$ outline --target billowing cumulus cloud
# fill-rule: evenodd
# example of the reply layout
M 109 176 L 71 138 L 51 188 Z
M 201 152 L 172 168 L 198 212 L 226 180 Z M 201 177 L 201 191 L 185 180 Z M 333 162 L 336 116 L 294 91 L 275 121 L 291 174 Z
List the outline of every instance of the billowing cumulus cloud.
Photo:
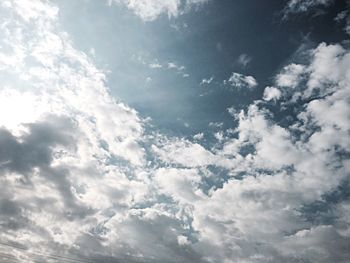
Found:
M 272 83 L 261 92 L 261 98 L 250 103 L 242 110 L 230 111 L 234 127 L 227 130 L 223 124 L 217 124 L 214 133 L 209 129 L 188 137 L 164 134 L 150 126 L 134 109 L 111 96 L 107 87 L 105 73 L 97 68 L 86 54 L 76 49 L 71 39 L 58 22 L 58 8 L 48 1 L 8 0 L 0 3 L 1 27 L 0 74 L 1 78 L 0 111 L 0 257 L 19 262 L 142 262 L 326 262 L 346 262 L 350 256 L 349 178 L 350 124 L 350 51 L 345 45 L 322 43 L 308 52 L 309 56 L 304 63 L 289 63 L 270 79 Z M 155 2 L 125 1 L 129 8 L 146 20 L 154 19 L 163 12 L 176 16 L 181 5 L 176 1 Z M 233 73 L 226 84 L 233 87 L 253 89 L 258 85 L 254 77 Z M 168 63 L 167 68 L 182 71 L 181 66 Z M 151 8 L 144 14 L 138 13 L 141 8 Z M 203 143 L 210 137 L 216 140 L 210 144 Z M 150 68 L 161 68 L 158 63 Z M 187 4 L 201 2 L 188 0 Z
M 2 46 L 6 47 L 6 51 L 1 51 L 1 74 L 4 78 L 0 97 L 1 103 L 1 173 L 3 207 L 11 212 L 10 216 L 2 215 L 2 237 L 2 241 L 28 244 L 34 251 L 43 249 L 49 252 L 57 244 L 68 248 L 90 233 L 106 215 L 107 210 L 114 206 L 130 204 L 135 200 L 143 199 L 148 187 L 139 180 L 128 178 L 130 172 L 145 164 L 144 149 L 140 144 L 142 140 L 143 124 L 134 110 L 110 97 L 104 83 L 104 73 L 95 68 L 86 55 L 74 49 L 68 35 L 59 29 L 56 22 L 58 9 L 49 3 L 42 1 L 5 1 L 1 3 L 2 21 Z M 32 261 L 40 256 L 33 256 L 28 248 L 20 257 L 30 256 Z M 110 165 L 112 160 L 120 165 Z M 128 189 L 137 189 L 133 194 Z
M 284 67 L 282 72 L 281 73 L 277 75 L 276 80 L 277 85 L 283 87 L 288 87 L 293 88 L 297 86 L 300 82 L 302 78 L 302 74 L 304 73 L 304 66 L 299 64 L 291 64 Z

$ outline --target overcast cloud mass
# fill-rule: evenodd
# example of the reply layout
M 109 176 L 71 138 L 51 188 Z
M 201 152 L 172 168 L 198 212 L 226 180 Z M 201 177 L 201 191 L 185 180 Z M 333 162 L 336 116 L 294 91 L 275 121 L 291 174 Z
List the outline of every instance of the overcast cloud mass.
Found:
M 33 262 L 204 263 L 245 263 L 350 262 L 350 2 L 333 0 L 243 1 L 221 0 L 2 0 L 0 7 L 0 262 Z

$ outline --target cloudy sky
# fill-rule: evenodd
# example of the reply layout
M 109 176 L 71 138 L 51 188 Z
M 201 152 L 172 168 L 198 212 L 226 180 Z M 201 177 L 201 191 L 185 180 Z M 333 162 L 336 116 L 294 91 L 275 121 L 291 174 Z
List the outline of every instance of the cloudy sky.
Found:
M 0 262 L 181 263 L 298 263 L 350 262 L 350 3 L 343 0 L 108 0 L 1 0 L 0 8 Z

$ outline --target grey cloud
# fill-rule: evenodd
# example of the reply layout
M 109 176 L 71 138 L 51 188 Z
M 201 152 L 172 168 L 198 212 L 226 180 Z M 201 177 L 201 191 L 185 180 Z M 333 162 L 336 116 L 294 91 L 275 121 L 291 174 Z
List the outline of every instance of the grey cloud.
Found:
M 72 134 L 73 123 L 68 119 L 60 117 L 51 116 L 46 119 L 48 120 L 38 123 L 26 124 L 25 126 L 29 131 L 19 137 L 14 136 L 11 132 L 4 128 L 0 128 L 0 169 L 20 173 L 25 175 L 32 171 L 32 169 L 36 167 L 40 168 L 49 166 L 53 158 L 53 152 L 52 148 L 57 145 L 74 147 L 74 140 Z
M 147 211 L 145 208 L 144 215 L 141 209 L 135 215 L 131 215 L 123 222 L 119 222 L 118 217 L 112 218 L 104 225 L 111 231 L 107 234 L 109 242 L 116 242 L 118 237 L 123 237 L 126 239 L 120 241 L 125 244 L 125 249 L 129 251 L 130 255 L 141 255 L 139 258 L 139 262 L 168 262 L 166 263 L 184 262 L 188 263 L 193 262 L 206 262 L 202 255 L 195 251 L 192 246 L 182 246 L 177 242 L 177 237 L 180 233 L 184 234 L 190 230 L 184 229 L 184 223 L 179 219 L 169 215 L 163 214 L 152 215 L 151 211 Z M 118 250 L 115 250 L 116 256 L 118 256 Z
M 22 136 L 14 136 L 11 132 L 4 128 L 0 129 L 0 157 L 1 165 L 0 171 L 3 176 L 11 176 L 12 173 L 23 175 L 22 183 L 29 184 L 29 188 L 32 183 L 33 169 L 38 169 L 38 174 L 44 178 L 48 182 L 53 183 L 61 194 L 63 199 L 68 207 L 72 207 L 73 214 L 67 210 L 67 216 L 70 217 L 74 215 L 82 216 L 83 211 L 88 212 L 76 204 L 76 200 L 71 191 L 71 185 L 67 178 L 69 172 L 68 168 L 60 166 L 53 167 L 51 166 L 54 156 L 54 146 L 61 146 L 75 148 L 75 140 L 73 134 L 74 124 L 70 119 L 63 117 L 49 116 L 44 120 L 38 123 L 24 124 L 28 130 Z M 2 213 L 8 212 L 16 213 L 20 213 L 20 206 L 25 207 L 25 205 L 12 201 L 4 199 L 1 207 Z

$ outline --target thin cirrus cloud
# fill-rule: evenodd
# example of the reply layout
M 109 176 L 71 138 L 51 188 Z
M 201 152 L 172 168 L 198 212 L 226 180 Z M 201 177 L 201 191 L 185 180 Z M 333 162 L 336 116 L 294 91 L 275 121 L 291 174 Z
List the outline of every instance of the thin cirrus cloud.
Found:
M 237 63 L 243 67 L 247 67 L 252 60 L 252 59 L 253 58 L 248 55 L 244 53 L 240 55 L 237 60 Z
M 252 102 L 244 109 L 231 111 L 231 121 L 235 123 L 235 128 L 227 128 L 221 123 L 215 125 L 215 134 L 209 129 L 190 137 L 167 135 L 151 126 L 136 110 L 110 95 L 106 82 L 106 73 L 96 67 L 88 55 L 76 48 L 71 39 L 58 22 L 58 7 L 47 1 L 11 0 L 0 2 L 2 32 L 0 56 L 0 73 L 4 80 L 0 93 L 0 255 L 21 262 L 79 261 L 87 262 L 345 262 L 349 259 L 350 226 L 348 189 L 349 185 L 350 117 L 350 51 L 344 45 L 320 43 L 310 50 L 308 59 L 302 63 L 290 63 L 281 68 L 259 99 Z M 257 82 L 254 77 L 233 72 L 226 84 L 236 88 L 257 89 Z M 272 108 L 293 108 L 284 117 L 294 114 L 288 126 L 276 119 Z M 183 71 L 176 63 L 166 65 L 170 70 Z M 210 136 L 217 138 L 213 144 L 204 144 Z M 146 20 L 160 15 L 149 11 Z

